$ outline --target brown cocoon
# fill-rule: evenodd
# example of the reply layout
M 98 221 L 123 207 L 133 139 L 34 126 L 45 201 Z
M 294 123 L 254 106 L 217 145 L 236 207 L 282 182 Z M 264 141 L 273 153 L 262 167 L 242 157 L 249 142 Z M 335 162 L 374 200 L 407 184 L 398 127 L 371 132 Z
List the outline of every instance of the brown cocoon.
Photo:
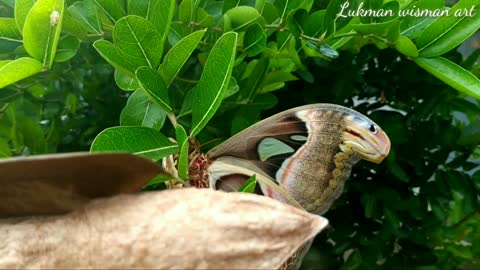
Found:
M 9 219 L 0 220 L 0 268 L 87 268 L 104 269 L 108 268 L 207 269 L 276 269 L 304 243 L 322 230 L 328 223 L 326 219 L 306 212 L 265 197 L 251 194 L 229 193 L 203 189 L 179 189 L 157 192 L 150 192 L 133 195 L 120 195 L 112 198 L 95 200 L 76 211 L 66 215 Z

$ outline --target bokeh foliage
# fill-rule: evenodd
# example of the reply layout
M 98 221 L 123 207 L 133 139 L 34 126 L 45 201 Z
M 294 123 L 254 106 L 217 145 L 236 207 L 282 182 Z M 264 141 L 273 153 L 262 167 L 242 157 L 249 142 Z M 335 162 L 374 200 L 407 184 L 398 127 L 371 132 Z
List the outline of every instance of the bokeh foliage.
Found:
M 455 50 L 480 28 L 480 11 L 472 17 L 373 17 L 337 18 L 344 0 L 323 1 L 274 0 L 127 0 L 65 0 L 0 0 L 0 123 L 0 157 L 18 155 L 91 150 L 98 151 L 122 149 L 137 153 L 149 152 L 147 157 L 156 160 L 172 153 L 180 153 L 180 161 L 188 155 L 187 136 L 196 137 L 201 143 L 227 138 L 263 118 L 286 109 L 310 103 L 327 102 L 348 106 L 368 115 L 385 129 L 392 141 L 392 153 L 382 165 L 361 163 L 355 167 L 343 195 L 326 215 L 333 227 L 318 237 L 304 263 L 303 269 L 480 269 L 480 244 L 480 81 L 479 48 L 463 56 Z M 363 4 L 374 9 L 404 10 L 413 8 L 458 10 L 472 7 L 478 12 L 479 0 L 462 0 L 453 7 L 440 0 L 409 0 L 395 1 L 365 0 Z M 179 162 L 180 176 L 189 177 L 184 162 Z M 357 7 L 361 1 L 349 1 L 351 9 Z M 178 145 L 168 141 L 165 136 L 176 138 Z

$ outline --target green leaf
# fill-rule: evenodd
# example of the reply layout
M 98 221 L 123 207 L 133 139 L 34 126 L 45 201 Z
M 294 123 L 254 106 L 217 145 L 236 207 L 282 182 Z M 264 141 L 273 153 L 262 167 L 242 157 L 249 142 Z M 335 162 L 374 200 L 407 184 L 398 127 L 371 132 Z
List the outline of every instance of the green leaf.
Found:
M 106 129 L 99 134 L 94 140 L 91 147 L 91 152 L 127 152 L 145 157 L 157 161 L 166 156 L 178 153 L 178 149 L 177 145 L 173 143 L 163 134 L 151 128 L 139 127 L 115 127 Z
M 447 84 L 451 86 L 459 91 L 464 93 L 467 95 L 480 99 L 480 80 L 471 73 L 451 61 L 441 57 L 437 57 L 435 58 L 415 58 L 414 60 L 418 65 L 432 74 Z
M 256 179 L 256 175 L 253 175 L 241 186 L 239 191 L 241 192 L 248 193 L 254 193 L 257 182 Z
M 175 78 L 183 66 L 189 58 L 205 34 L 206 30 L 199 30 L 185 37 L 172 47 L 165 56 L 163 63 L 159 66 L 159 72 L 162 76 L 167 86 L 169 86 Z
M 480 191 L 480 170 L 474 173 L 472 177 L 473 183 L 477 189 L 478 190 Z
M 237 39 L 237 34 L 233 32 L 229 32 L 220 37 L 213 47 L 209 55 L 199 82 L 195 88 L 195 102 L 192 109 L 192 128 L 190 133 L 190 137 L 193 137 L 201 131 L 214 114 L 220 105 L 229 83 L 235 57 L 235 51 Z
M 165 174 L 161 174 L 155 177 L 155 178 L 151 180 L 145 185 L 144 190 L 145 188 L 154 187 L 158 185 L 158 184 L 163 183 L 167 181 L 172 180 L 172 176 Z
M 168 94 L 168 89 L 160 74 L 159 74 L 154 70 L 148 67 L 142 67 L 137 70 L 136 75 L 137 79 L 139 82 L 141 87 L 152 100 L 163 109 L 168 112 L 172 111 L 172 107 L 170 105 Z
M 166 116 L 166 112 L 159 106 L 155 103 L 149 100 L 148 96 L 141 90 L 135 90 L 129 98 L 126 105 L 123 109 L 120 115 L 120 125 L 125 126 L 133 126 L 148 127 L 156 130 L 160 130 L 165 122 Z
M 158 68 L 162 54 L 163 48 L 160 35 L 153 25 L 152 23 L 141 17 L 133 15 L 130 15 L 119 20 L 113 30 L 113 43 L 126 55 L 128 55 L 131 60 L 135 59 L 134 65 L 141 66 L 148 66 L 154 69 Z
M 239 87 L 237 82 L 235 78 L 232 76 L 230 80 L 229 85 L 225 93 L 224 98 L 225 99 L 232 96 L 238 92 L 239 91 Z
M 115 68 L 120 70 L 124 73 L 129 75 L 131 77 L 135 77 L 135 72 L 139 65 L 134 65 L 130 60 L 129 62 L 129 57 L 122 52 L 118 47 L 111 43 L 105 40 L 97 40 L 93 45 L 100 55 L 109 63 Z
M 17 29 L 17 27 L 15 19 L 11 18 L 0 18 L 0 39 L 8 40 L 10 41 L 21 42 L 22 40 L 21 32 Z
M 130 15 L 137 15 L 142 17 L 147 18 L 150 6 L 153 5 L 151 4 L 156 5 L 156 0 L 127 0 L 127 14 Z
M 273 2 L 275 3 L 274 4 L 280 12 L 281 14 L 280 18 L 283 19 L 289 15 L 293 10 L 298 9 L 303 9 L 309 12 L 314 2 L 313 0 L 277 0 Z
M 319 10 L 305 17 L 303 21 L 301 27 L 302 25 L 303 34 L 309 36 L 314 37 L 318 37 L 321 33 L 321 32 L 325 18 L 325 10 Z
M 23 137 L 23 141 L 24 145 L 28 147 L 28 151 L 32 154 L 41 154 L 46 153 L 47 149 L 47 145 L 42 127 L 36 119 L 32 119 L 24 116 L 19 116 L 17 119 L 18 131 L 21 135 Z
M 252 61 L 250 67 L 253 67 L 251 73 L 246 76 L 244 75 L 245 79 L 241 83 L 239 94 L 239 101 L 242 103 L 250 103 L 255 97 L 259 91 L 265 77 L 265 75 L 268 69 L 269 63 L 269 58 L 263 57 L 258 60 Z
M 419 54 L 417 49 L 415 45 L 409 38 L 402 36 L 401 35 L 395 44 L 395 48 L 401 53 L 409 57 L 418 57 Z
M 4 3 L 5 5 L 5 6 L 9 7 L 13 9 L 15 5 L 15 0 L 0 0 L 0 2 Z
M 380 9 L 383 3 L 383 0 L 365 0 L 363 3 L 363 9 L 368 10 L 375 10 L 373 11 Z M 376 17 L 370 16 L 361 16 L 360 18 L 361 22 L 365 24 L 369 24 L 377 22 Z
M 55 58 L 56 63 L 57 62 L 64 62 L 69 60 L 75 56 L 80 47 L 80 40 L 73 36 L 67 35 L 63 37 L 62 37 L 59 42 Z
M 195 12 L 194 14 L 196 8 L 194 0 L 184 0 L 180 3 L 179 10 L 179 19 L 185 24 L 189 26 L 192 21 L 193 23 L 194 17 Z
M 225 25 L 225 31 L 233 30 L 234 31 L 241 31 L 245 29 L 250 25 L 256 22 L 261 16 L 258 11 L 254 8 L 249 6 L 239 6 L 229 10 L 224 14 L 224 18 L 226 17 L 229 22 L 229 26 Z
M 139 89 L 140 87 L 139 83 L 137 79 L 131 77 L 119 70 L 115 70 L 114 76 L 116 84 L 120 87 L 119 88 L 125 91 L 133 91 Z
M 382 16 L 377 18 L 377 22 L 385 22 L 393 20 L 399 17 L 399 11 L 400 7 L 399 2 L 395 1 L 391 1 L 384 4 L 381 8 L 387 16 Z
M 215 18 L 211 15 L 206 12 L 203 8 L 197 8 L 195 17 L 196 19 L 196 24 L 201 27 L 211 27 L 215 25 Z
M 114 44 L 123 51 L 126 55 L 130 56 L 130 60 L 134 60 L 134 65 L 141 66 L 148 66 L 154 69 L 157 69 L 160 62 L 163 50 L 161 36 L 152 23 L 141 17 L 134 15 L 129 15 L 119 20 L 115 25 L 113 32 L 113 36 Z
M 251 57 L 255 56 L 263 52 L 266 46 L 267 38 L 265 33 L 262 27 L 257 23 L 256 23 L 247 28 L 247 29 L 245 33 L 244 40 L 244 51 L 246 51 L 248 56 Z
M 260 91 L 259 92 L 263 94 L 281 88 L 285 85 L 285 82 L 297 80 L 299 79 L 290 73 L 282 71 L 276 71 L 268 73 L 265 77 L 265 78 L 262 83 L 262 87 Z M 280 85 L 280 87 L 272 87 L 275 85 Z
M 397 20 L 382 23 L 366 24 L 362 24 L 352 25 L 352 28 L 358 33 L 362 35 L 368 36 L 370 35 L 378 37 L 385 39 L 385 43 L 395 43 L 400 36 L 400 22 Z
M 460 0 L 450 11 L 451 17 L 442 17 L 437 20 L 428 27 L 416 41 L 421 57 L 433 57 L 441 55 L 453 49 L 475 33 L 480 27 L 480 13 L 477 8 L 480 4 L 480 0 Z M 457 15 L 457 12 L 464 12 L 466 9 L 475 11 L 475 15 L 471 17 L 463 15 Z
M 102 29 L 100 19 L 99 19 L 96 7 L 92 0 L 85 0 L 76 2 L 68 8 L 69 12 L 75 20 L 75 23 L 78 23 L 82 25 L 82 27 L 93 33 L 100 34 L 102 33 Z M 68 16 L 65 17 L 66 21 L 69 16 L 67 15 Z
M 29 55 L 42 62 L 44 66 L 51 68 L 54 60 L 62 26 L 63 13 L 64 7 L 64 0 L 38 0 L 34 5 L 27 16 L 23 30 L 24 46 Z
M 176 134 L 177 144 L 179 145 L 180 149 L 180 154 L 178 162 L 178 174 L 181 179 L 186 180 L 188 179 L 189 175 L 189 147 L 188 138 L 187 134 L 185 130 L 181 125 L 177 125 L 176 129 Z
M 174 45 L 179 42 L 182 38 L 186 37 L 187 35 L 191 33 L 191 28 L 184 24 L 185 23 L 174 21 L 171 26 L 171 30 L 168 36 L 168 41 L 170 45 Z
M 7 40 L 0 38 L 0 53 L 1 55 L 6 54 L 10 54 L 15 51 L 19 48 L 23 47 L 21 43 L 16 41 Z
M 6 86 L 14 83 L 23 79 L 31 76 L 42 71 L 44 67 L 40 62 L 32 58 L 25 57 L 14 60 L 6 62 L 3 62 L 0 68 L 0 89 Z
M 466 126 L 462 132 L 460 137 L 458 141 L 459 144 L 464 145 L 476 145 L 480 144 L 480 121 L 476 121 L 478 122 L 473 122 Z
M 417 1 L 413 1 L 406 7 L 401 9 L 402 15 L 401 30 L 402 34 L 412 39 L 418 37 L 425 28 L 432 23 L 438 18 L 434 17 L 430 17 L 414 16 L 414 12 L 417 10 L 440 10 L 445 9 L 445 0 L 419 0 Z
M 129 15 L 137 15 L 145 18 L 152 23 L 160 34 L 163 45 L 168 35 L 168 34 L 175 9 L 175 0 L 128 0 L 128 7 Z
M 346 14 L 346 10 L 355 10 L 358 5 L 358 1 L 356 0 L 351 1 L 339 0 L 333 0 L 329 2 L 327 7 L 324 19 L 324 27 L 322 31 L 327 37 L 335 33 L 342 28 L 347 25 L 352 18 Z M 342 10 L 345 5 L 347 5 L 345 10 L 342 13 Z
M 403 169 L 401 166 L 399 166 L 397 162 L 392 158 L 390 159 L 388 159 L 387 166 L 391 174 L 395 176 L 398 179 L 403 182 L 409 182 L 410 180 L 409 176 L 408 175 Z
M 14 9 L 15 15 L 15 20 L 19 31 L 22 33 L 25 22 L 27 16 L 29 12 L 33 6 L 35 1 L 33 0 L 15 0 L 15 11 Z
M 64 32 L 74 36 L 82 40 L 85 38 L 88 33 L 88 28 L 77 19 L 73 17 L 73 16 L 67 8 L 64 12 L 63 22 L 62 29 Z
M 0 138 L 0 158 L 11 157 L 12 155 L 11 150 L 9 145 L 4 139 Z
M 126 14 L 125 8 L 122 2 L 124 1 L 114 0 L 93 0 L 97 5 L 98 9 L 101 11 L 114 23 L 116 22 Z

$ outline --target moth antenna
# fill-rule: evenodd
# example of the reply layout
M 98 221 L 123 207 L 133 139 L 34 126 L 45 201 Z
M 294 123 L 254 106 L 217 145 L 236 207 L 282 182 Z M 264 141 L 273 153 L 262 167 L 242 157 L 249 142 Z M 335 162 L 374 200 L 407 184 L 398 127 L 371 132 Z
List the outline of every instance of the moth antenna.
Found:
M 215 138 L 217 139 L 213 139 L 204 143 L 199 145 L 199 148 L 203 147 L 214 142 L 221 140 L 220 138 Z

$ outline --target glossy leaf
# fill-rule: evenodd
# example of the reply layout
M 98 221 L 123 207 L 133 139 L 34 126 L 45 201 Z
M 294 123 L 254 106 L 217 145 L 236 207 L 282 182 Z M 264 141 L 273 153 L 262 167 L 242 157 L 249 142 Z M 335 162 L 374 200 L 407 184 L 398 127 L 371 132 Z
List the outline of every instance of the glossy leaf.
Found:
M 433 57 L 441 55 L 453 49 L 480 29 L 480 12 L 478 12 L 479 0 L 460 0 L 450 11 L 453 16 L 440 18 L 430 25 L 416 41 L 421 57 Z M 475 13 L 474 16 L 455 16 L 459 11 L 464 13 L 466 8 L 468 10 L 472 9 Z
M 181 125 L 177 125 L 175 129 L 176 133 L 176 137 L 177 143 L 180 149 L 180 154 L 178 160 L 178 174 L 181 179 L 186 180 L 188 179 L 189 171 L 189 145 L 188 138 L 187 134 L 185 130 Z
M 45 136 L 43 132 L 42 127 L 39 122 L 35 119 L 30 118 L 20 115 L 16 117 L 18 121 L 17 124 L 18 132 L 21 134 L 23 142 L 28 149 L 29 152 L 33 154 L 43 154 L 47 152 L 47 144 Z
M 148 96 L 141 90 L 135 90 L 131 95 L 128 100 L 126 105 L 123 109 L 120 115 L 120 125 L 125 126 L 135 126 L 153 128 L 151 129 L 160 130 L 165 122 L 166 116 L 166 112 L 159 106 L 155 103 L 149 100 Z
M 305 17 L 302 23 L 302 29 L 304 34 L 308 36 L 314 37 L 318 37 L 321 33 L 326 11 L 324 10 L 319 10 Z
M 164 43 L 168 35 L 168 34 L 175 9 L 175 0 L 128 0 L 128 7 L 129 15 L 137 15 L 145 18 L 153 24 L 156 28 L 162 38 L 162 44 Z
M 172 47 L 165 56 L 163 63 L 159 66 L 159 72 L 162 76 L 167 86 L 169 86 L 175 78 L 183 66 L 190 57 L 193 52 L 205 34 L 206 30 L 199 30 L 185 37 Z
M 250 25 L 256 22 L 261 16 L 258 11 L 254 8 L 249 6 L 239 6 L 229 10 L 225 13 L 224 17 L 228 18 L 227 21 L 230 22 L 225 24 L 225 31 L 233 30 L 234 31 L 241 31 Z
M 97 12 L 97 8 L 93 2 L 93 0 L 87 0 L 81 1 L 76 2 L 68 8 L 69 12 L 73 18 L 77 19 L 76 22 L 71 23 L 81 23 L 84 28 L 88 29 L 89 32 L 100 34 L 102 31 L 101 23 Z M 67 17 L 68 19 L 68 14 Z
M 25 21 L 27 16 L 29 12 L 33 6 L 35 1 L 33 0 L 15 0 L 15 11 L 14 9 L 15 15 L 15 20 L 19 31 L 22 32 Z
M 141 17 L 133 15 L 126 16 L 118 21 L 114 28 L 113 35 L 114 44 L 133 60 L 135 59 L 134 65 L 141 66 L 148 66 L 154 69 L 156 69 L 160 63 L 163 50 L 161 36 L 152 23 Z
M 0 89 L 4 87 L 19 81 L 23 79 L 31 76 L 42 71 L 44 67 L 40 62 L 32 58 L 25 57 L 14 60 L 2 63 L 0 70 Z
M 0 18 L 0 39 L 8 40 L 10 41 L 21 42 L 22 38 L 21 33 L 17 28 L 15 19 L 11 18 Z
M 9 7 L 13 9 L 15 5 L 15 0 L 0 0 L 1 4 L 2 3 L 7 7 Z
M 195 1 L 193 0 L 182 0 L 182 1 L 179 6 L 179 19 L 184 23 L 187 25 L 191 25 L 190 24 L 194 19 L 196 5 L 195 7 Z
M 168 112 L 172 111 L 172 106 L 171 108 L 168 93 L 168 89 L 160 74 L 159 74 L 154 70 L 148 67 L 142 67 L 137 70 L 136 75 L 138 81 L 141 87 L 152 100 L 159 106 L 164 110 Z
M 237 40 L 237 34 L 232 32 L 225 34 L 216 42 L 209 55 L 199 82 L 195 88 L 195 102 L 192 109 L 192 128 L 190 132 L 190 137 L 193 137 L 201 131 L 219 107 L 230 80 L 233 64 L 235 57 L 235 48 Z
M 23 30 L 24 44 L 25 50 L 33 57 L 49 68 L 52 66 L 55 56 L 61 30 L 62 24 L 64 5 L 64 0 L 38 0 L 31 9 L 27 16 Z
M 195 16 L 196 20 L 196 24 L 201 27 L 211 27 L 215 25 L 215 18 L 211 15 L 206 12 L 203 8 L 197 8 Z
M 138 67 L 130 61 L 128 56 L 124 54 L 122 50 L 113 44 L 105 40 L 97 40 L 93 45 L 100 55 L 109 63 L 117 69 L 118 69 L 132 77 L 135 77 L 135 71 Z
M 418 54 L 418 50 L 415 45 L 409 38 L 402 36 L 401 35 L 395 44 L 395 48 L 400 52 L 405 55 L 409 57 L 418 57 L 419 53 Z
M 66 9 L 65 8 L 64 13 L 62 28 L 62 32 L 63 31 L 68 34 L 72 35 L 82 40 L 85 38 L 88 33 L 88 27 L 78 20 L 78 19 L 74 18 L 70 11 Z
M 420 66 L 447 84 L 451 86 L 459 91 L 464 93 L 467 95 L 480 99 L 480 80 L 471 73 L 447 59 L 439 57 L 434 58 L 415 58 L 414 61 Z
M 242 103 L 250 103 L 254 98 L 257 94 L 259 90 L 267 72 L 269 64 L 269 58 L 264 57 L 257 60 L 251 62 L 253 67 L 251 72 L 241 83 L 241 87 L 239 93 L 239 101 Z
M 0 158 L 11 157 L 12 155 L 9 144 L 3 139 L 0 139 Z
M 375 11 L 379 10 L 382 6 L 383 2 L 383 0 L 366 0 L 362 2 L 363 8 L 367 10 L 371 10 Z M 367 24 L 375 23 L 377 21 L 376 18 L 377 17 L 369 16 L 360 16 L 360 19 L 362 23 Z
M 115 70 L 114 78 L 116 83 L 119 88 L 125 91 L 132 91 L 136 90 L 140 88 L 140 86 L 137 79 L 131 77 L 124 73 L 119 70 Z
M 392 1 L 385 3 L 381 8 L 386 16 L 381 16 L 377 18 L 377 22 L 387 22 L 398 18 L 399 17 L 399 13 L 400 7 L 399 2 L 395 1 Z
M 407 16 L 402 19 L 401 24 L 401 34 L 411 39 L 415 39 L 421 35 L 421 33 L 433 22 L 438 18 L 432 17 Z M 420 10 L 439 10 L 443 8 L 445 1 L 443 0 L 420 0 L 413 2 L 405 8 L 402 12 L 406 13 L 405 12 L 417 8 Z
M 280 14 L 281 19 L 287 17 L 290 13 L 292 11 L 295 9 L 303 9 L 309 12 L 314 2 L 313 0 L 278 0 L 274 2 L 274 3 L 277 8 L 280 12 L 281 16 Z
M 397 19 L 393 21 L 383 23 L 365 24 L 352 25 L 353 29 L 360 34 L 365 36 L 372 35 L 378 37 L 384 38 L 385 42 L 392 43 L 396 42 L 400 36 L 400 23 Z
M 354 10 L 358 5 L 358 0 L 349 1 L 339 0 L 333 0 L 329 2 L 327 7 L 324 19 L 324 27 L 322 32 L 329 36 L 333 34 L 348 24 L 352 17 L 345 14 L 345 10 L 342 14 L 343 5 L 344 7 L 346 4 L 346 10 Z
M 276 90 L 285 86 L 285 82 L 298 80 L 298 78 L 290 73 L 281 71 L 273 71 L 275 72 L 268 73 L 265 77 L 262 83 L 262 87 L 260 91 L 259 92 L 263 94 L 271 91 Z M 279 88 L 274 86 L 279 85 Z
M 259 24 L 255 23 L 248 28 L 245 33 L 244 40 L 244 51 L 246 51 L 248 56 L 250 57 L 255 56 L 259 54 L 264 51 L 267 42 L 267 38 L 263 29 Z
M 99 11 L 103 12 L 113 23 L 117 22 L 118 20 L 124 16 L 126 12 L 123 4 L 122 2 L 124 1 L 112 0 L 93 0 L 97 5 Z
M 247 180 L 241 187 L 239 191 L 241 192 L 248 193 L 254 193 L 255 188 L 257 183 L 256 179 L 256 175 L 254 175 L 247 179 Z
M 162 134 L 154 129 L 142 127 L 114 127 L 103 130 L 94 140 L 91 147 L 91 152 L 127 152 L 157 161 L 164 157 L 178 152 L 178 147 Z
M 80 47 L 80 40 L 74 36 L 66 35 L 60 39 L 57 49 L 55 60 L 57 62 L 64 62 L 69 60 L 75 56 Z

